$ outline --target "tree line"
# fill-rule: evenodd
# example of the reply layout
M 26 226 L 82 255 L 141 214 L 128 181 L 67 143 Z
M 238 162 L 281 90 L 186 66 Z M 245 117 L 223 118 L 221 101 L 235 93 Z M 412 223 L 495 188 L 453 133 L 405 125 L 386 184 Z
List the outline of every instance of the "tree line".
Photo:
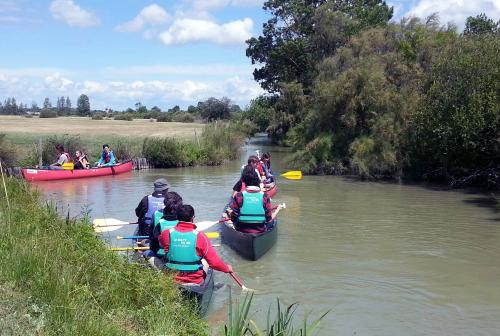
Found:
M 197 120 L 209 122 L 217 120 L 228 120 L 242 112 L 240 106 L 234 103 L 228 97 L 217 98 L 211 97 L 194 105 L 189 105 L 186 110 L 183 110 L 177 105 L 164 111 L 156 105 L 149 109 L 140 102 L 135 103 L 133 108 L 128 108 L 122 111 L 116 111 L 112 109 L 100 110 L 91 109 L 89 97 L 83 94 L 78 97 L 76 108 L 72 107 L 71 98 L 62 96 L 57 98 L 57 101 L 54 107 L 50 98 L 45 98 L 42 107 L 39 107 L 37 103 L 33 101 L 31 106 L 21 103 L 18 104 L 15 97 L 6 98 L 3 104 L 0 101 L 0 115 L 16 115 L 39 114 L 41 118 L 54 118 L 60 116 L 79 116 L 86 117 L 90 116 L 96 119 L 113 118 L 119 120 L 148 119 L 156 119 L 159 121 L 167 121 L 193 122 Z
M 500 56 L 500 25 L 483 14 L 468 18 L 463 32 L 458 33 L 455 25 L 441 25 L 436 14 L 423 21 L 416 18 L 404 19 L 397 23 L 391 21 L 393 10 L 385 1 L 269 0 L 263 6 L 272 16 L 263 26 L 262 35 L 248 40 L 246 53 L 253 63 L 261 66 L 254 71 L 254 78 L 269 93 L 253 101 L 244 115 L 271 135 L 274 141 L 294 147 L 295 153 L 289 160 L 311 174 L 357 174 L 366 178 L 400 178 L 446 182 L 454 185 L 477 184 L 494 188 L 500 185 Z

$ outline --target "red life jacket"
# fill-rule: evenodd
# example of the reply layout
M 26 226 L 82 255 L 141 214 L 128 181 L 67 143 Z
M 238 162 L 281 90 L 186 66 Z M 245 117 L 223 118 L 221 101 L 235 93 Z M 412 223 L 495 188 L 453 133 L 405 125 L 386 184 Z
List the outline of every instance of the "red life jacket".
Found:
M 259 161 L 256 168 L 257 168 L 258 171 L 260 176 L 265 176 L 265 173 L 262 165 L 264 164 L 260 161 Z
M 110 152 L 107 152 L 103 151 L 104 157 L 104 161 L 105 163 L 109 163 L 111 159 L 110 154 Z

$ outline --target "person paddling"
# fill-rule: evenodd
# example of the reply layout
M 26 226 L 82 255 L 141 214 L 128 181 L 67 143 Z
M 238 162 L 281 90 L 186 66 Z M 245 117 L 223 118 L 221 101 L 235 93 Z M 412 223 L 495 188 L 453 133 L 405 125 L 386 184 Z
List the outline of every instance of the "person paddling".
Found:
M 108 144 L 104 144 L 102 147 L 103 149 L 99 161 L 96 163 L 98 167 L 115 165 L 116 164 L 116 160 L 115 156 L 113 152 Z
M 90 168 L 90 164 L 88 160 L 86 155 L 82 152 L 78 150 L 75 153 L 75 162 L 74 169 L 88 169 Z
M 219 256 L 205 233 L 196 230 L 196 224 L 194 223 L 195 213 L 192 205 L 182 205 L 177 211 L 177 215 L 179 222 L 176 226 L 168 230 L 162 232 L 159 238 L 159 242 L 164 249 L 166 254 L 166 262 L 165 266 L 169 269 L 177 271 L 175 278 L 175 282 L 185 285 L 202 283 L 206 275 L 206 271 L 203 267 L 202 260 L 205 260 L 209 267 L 215 270 L 227 273 L 233 273 L 232 267 L 224 262 Z
M 154 215 L 157 210 L 161 210 L 164 206 L 165 194 L 167 193 L 170 186 L 167 180 L 163 178 L 161 178 L 154 181 L 154 191 L 152 194 L 144 196 L 136 208 L 135 211 L 139 224 L 137 233 L 140 235 L 150 235 L 150 226 L 153 222 Z
M 261 190 L 260 185 L 260 180 L 251 171 L 243 176 L 242 180 L 246 187 L 244 191 L 236 193 L 231 202 L 223 217 L 230 218 L 234 225 L 236 230 L 247 233 L 261 233 L 266 231 L 268 225 L 271 225 L 282 207 L 278 206 L 274 212 L 271 201 L 268 195 Z
M 161 259 L 165 257 L 165 251 L 160 245 L 158 239 L 162 232 L 175 226 L 179 222 L 177 216 L 177 211 L 183 204 L 182 196 L 175 192 L 167 192 L 165 196 L 163 210 L 157 210 L 154 215 L 154 221 L 150 227 L 150 250 L 154 254 L 149 256 Z
M 64 147 L 62 144 L 58 144 L 54 146 L 58 154 L 57 157 L 57 161 L 54 163 L 50 165 L 49 169 L 55 170 L 59 170 L 64 168 L 62 166 L 66 163 L 71 163 L 72 161 L 71 157 L 69 153 L 65 152 Z
M 257 165 L 259 161 L 257 157 L 258 156 L 251 155 L 248 159 L 247 164 L 246 166 L 242 166 L 241 171 L 241 176 L 240 178 L 233 187 L 233 197 L 237 194 L 235 193 L 242 191 L 243 187 L 242 180 L 243 175 L 252 172 L 256 177 L 260 179 L 259 173 L 257 169 Z

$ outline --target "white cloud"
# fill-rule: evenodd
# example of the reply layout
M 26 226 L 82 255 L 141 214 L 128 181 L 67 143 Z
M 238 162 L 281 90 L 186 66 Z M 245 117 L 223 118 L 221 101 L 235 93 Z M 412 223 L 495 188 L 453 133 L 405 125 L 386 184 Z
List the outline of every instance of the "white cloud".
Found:
M 442 0 L 438 1 L 430 0 L 421 0 L 404 15 L 407 16 L 425 18 L 432 14 L 437 12 L 442 23 L 454 22 L 461 30 L 463 28 L 467 17 L 471 16 L 475 16 L 481 13 L 485 13 L 489 17 L 495 20 L 500 19 L 500 0 Z
M 54 73 L 56 74 L 50 75 L 45 77 L 45 83 L 47 87 L 53 90 L 59 91 L 63 91 L 71 89 L 74 83 L 74 82 L 66 78 L 61 76 L 62 75 L 58 72 Z
M 83 9 L 79 6 L 72 0 L 53 0 L 50 6 L 50 11 L 55 19 L 59 20 L 64 22 L 70 26 L 81 27 L 90 27 L 99 25 L 100 21 L 98 17 L 94 14 L 88 11 Z
M 169 45 L 186 44 L 192 42 L 211 42 L 223 45 L 236 44 L 242 43 L 252 36 L 253 22 L 251 18 L 244 18 L 246 19 L 233 21 L 220 25 L 210 20 L 192 19 L 182 19 L 176 20 L 168 30 L 160 34 L 160 39 L 164 44 Z
M 137 32 L 142 30 L 146 24 L 157 25 L 164 24 L 169 21 L 171 15 L 160 6 L 156 4 L 153 4 L 143 8 L 139 14 L 132 20 L 120 25 L 115 28 L 116 31 L 121 32 Z

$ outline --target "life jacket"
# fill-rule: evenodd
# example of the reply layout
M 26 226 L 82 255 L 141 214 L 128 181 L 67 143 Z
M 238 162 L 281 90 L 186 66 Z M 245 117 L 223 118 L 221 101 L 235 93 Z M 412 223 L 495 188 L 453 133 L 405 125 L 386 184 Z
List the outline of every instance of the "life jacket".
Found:
M 202 269 L 201 257 L 196 254 L 196 244 L 198 232 L 197 230 L 186 232 L 179 232 L 174 228 L 169 228 L 170 242 L 169 250 L 167 254 L 167 260 L 166 267 L 175 270 L 185 272 L 195 272 Z
M 163 231 L 168 230 L 174 227 L 180 221 L 176 220 L 167 220 L 160 217 L 157 222 L 156 219 L 156 214 L 158 213 L 162 215 L 164 214 L 159 211 L 158 210 L 155 214 L 155 226 L 159 224 L 159 233 L 160 235 Z M 160 248 L 156 253 L 158 257 L 163 257 L 166 255 L 165 251 L 163 247 L 160 247 Z
M 104 151 L 103 151 L 101 155 L 104 159 L 104 161 L 106 164 L 110 162 L 111 160 L 111 151 L 108 152 Z
M 71 154 L 64 152 L 66 153 L 64 153 L 67 158 L 67 163 L 72 163 L 73 161 L 70 155 Z
M 164 208 L 164 197 L 154 197 L 153 195 L 149 195 L 148 198 L 148 209 L 143 219 L 144 220 L 144 224 L 149 225 L 153 222 L 154 218 L 155 212 Z
M 265 176 L 264 167 L 263 169 L 263 164 L 260 160 L 257 164 L 257 165 L 256 169 L 260 177 L 261 176 Z
M 246 191 L 242 191 L 243 198 L 243 202 L 238 219 L 238 222 L 240 223 L 247 224 L 244 226 L 260 226 L 266 222 L 264 203 L 263 196 L 264 198 L 264 192 L 253 192 L 251 193 Z

